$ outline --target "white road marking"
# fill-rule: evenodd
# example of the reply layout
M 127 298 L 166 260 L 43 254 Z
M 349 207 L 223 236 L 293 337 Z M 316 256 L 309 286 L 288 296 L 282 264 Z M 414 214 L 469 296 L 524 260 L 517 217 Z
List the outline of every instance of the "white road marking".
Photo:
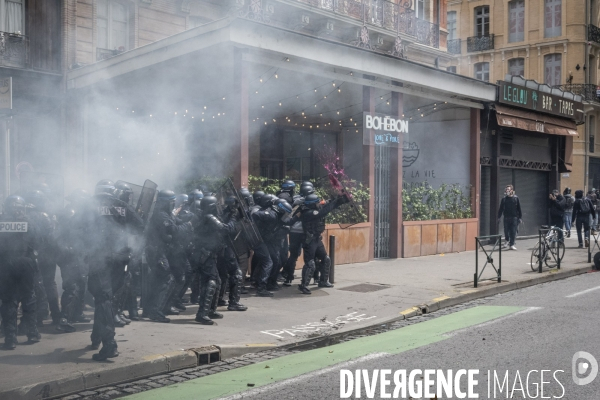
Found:
M 502 317 L 480 324 L 461 329 L 441 335 L 444 337 L 451 337 L 461 333 L 466 332 L 473 329 L 487 326 L 492 325 L 496 323 L 501 322 L 519 315 L 525 314 L 530 312 L 535 311 L 542 309 L 542 307 L 529 307 L 513 314 Z
M 596 287 L 579 292 L 570 295 L 564 296 L 567 298 L 571 298 L 576 297 L 580 295 L 586 294 L 590 292 L 595 291 L 600 289 L 600 286 Z
M 252 389 L 219 399 L 221 400 L 235 400 L 262 394 L 267 391 L 283 387 L 287 387 L 288 385 L 309 379 L 359 363 L 384 357 L 390 355 L 390 353 L 381 352 L 379 353 L 374 353 L 348 361 L 336 364 L 332 366 L 308 373 L 304 374 L 275 383 Z

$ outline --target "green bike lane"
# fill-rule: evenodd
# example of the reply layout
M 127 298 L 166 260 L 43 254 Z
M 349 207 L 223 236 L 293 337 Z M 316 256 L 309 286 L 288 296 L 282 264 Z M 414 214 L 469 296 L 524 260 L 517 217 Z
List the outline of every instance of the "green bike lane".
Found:
M 125 397 L 130 400 L 156 400 L 168 398 L 185 400 L 216 399 L 276 383 L 305 374 L 317 371 L 372 354 L 396 354 L 446 340 L 446 334 L 488 322 L 523 311 L 525 307 L 497 306 L 480 306 L 376 335 L 369 336 L 322 348 L 301 352 L 207 376 Z

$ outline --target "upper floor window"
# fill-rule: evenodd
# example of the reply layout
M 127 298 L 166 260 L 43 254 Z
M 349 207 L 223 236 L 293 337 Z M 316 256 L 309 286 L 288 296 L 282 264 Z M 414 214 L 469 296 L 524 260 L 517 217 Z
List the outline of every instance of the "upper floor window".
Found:
M 447 13 L 447 26 L 448 34 L 447 38 L 448 40 L 452 40 L 457 39 L 457 21 L 456 17 L 457 13 L 454 11 L 452 11 Z
M 0 31 L 11 33 L 18 33 L 24 35 L 24 0 L 0 0 Z
M 545 83 L 550 86 L 555 86 L 561 84 L 561 74 L 562 54 L 549 54 L 544 57 L 545 75 Z
M 509 3 L 509 42 L 518 42 L 524 40 L 525 7 L 524 0 L 514 0 Z
M 475 35 L 479 37 L 486 36 L 490 35 L 490 19 L 489 6 L 481 6 L 475 8 Z
M 524 58 L 515 58 L 508 61 L 509 71 L 510 74 L 514 76 L 524 76 Z
M 119 50 L 123 51 L 128 50 L 129 35 L 128 24 L 128 8 L 126 4 L 113 0 L 97 0 L 97 47 L 112 50 Z
M 554 37 L 561 36 L 562 32 L 561 28 L 562 22 L 562 0 L 545 0 L 545 37 Z
M 416 0 L 415 7 L 415 11 L 416 17 L 421 19 L 425 19 L 425 1 L 423 0 Z
M 477 63 L 474 65 L 475 71 L 475 78 L 484 81 L 489 81 L 489 63 L 487 62 L 480 62 L 482 63 Z
M 448 68 L 447 66 L 447 71 L 452 73 L 456 73 L 457 71 L 457 67 L 455 66 L 449 66 Z

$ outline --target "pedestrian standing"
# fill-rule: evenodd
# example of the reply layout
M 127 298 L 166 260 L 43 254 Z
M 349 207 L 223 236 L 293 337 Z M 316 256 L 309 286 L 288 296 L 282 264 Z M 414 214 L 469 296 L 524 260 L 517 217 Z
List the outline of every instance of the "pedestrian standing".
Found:
M 591 202 L 594 211 L 598 209 L 598 199 L 595 188 L 591 188 L 593 189 L 589 191 L 588 190 L 587 197 Z M 593 233 L 597 230 L 596 227 L 598 222 L 597 217 L 593 216 L 590 212 L 590 228 Z
M 590 199 L 584 197 L 582 189 L 575 192 L 575 202 L 573 207 L 572 220 L 576 222 L 577 235 L 578 235 L 579 248 L 583 248 L 583 242 L 581 229 L 584 228 L 585 247 L 589 247 L 589 241 L 590 227 L 589 225 L 590 215 L 595 218 L 596 214 Z
M 571 193 L 571 188 L 567 187 L 563 192 L 563 195 L 565 199 L 565 209 L 563 217 L 564 223 L 564 228 L 567 232 L 566 237 L 570 239 L 571 229 L 571 222 L 573 210 L 573 207 L 575 200 Z
M 560 193 L 557 189 L 554 189 L 549 196 L 550 220 L 551 226 L 561 228 L 558 232 L 558 238 L 561 242 L 563 239 L 563 230 L 562 232 L 563 224 L 564 214 L 566 206 L 566 202 L 564 197 Z
M 504 218 L 504 229 L 506 240 L 508 243 L 507 247 L 512 250 L 516 250 L 515 241 L 517 232 L 518 224 L 522 222 L 522 214 L 519 200 L 515 193 L 513 185 L 507 185 L 505 189 L 505 196 L 502 200 L 498 212 L 498 224 L 502 215 Z

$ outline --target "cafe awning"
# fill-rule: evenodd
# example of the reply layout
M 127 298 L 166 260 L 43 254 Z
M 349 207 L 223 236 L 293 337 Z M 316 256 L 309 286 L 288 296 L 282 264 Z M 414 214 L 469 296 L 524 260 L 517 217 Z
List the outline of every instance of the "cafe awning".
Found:
M 578 134 L 575 122 L 564 118 L 552 117 L 552 116 L 530 111 L 510 107 L 498 104 L 494 104 L 498 124 L 501 126 L 555 135 L 567 136 L 572 137 Z

